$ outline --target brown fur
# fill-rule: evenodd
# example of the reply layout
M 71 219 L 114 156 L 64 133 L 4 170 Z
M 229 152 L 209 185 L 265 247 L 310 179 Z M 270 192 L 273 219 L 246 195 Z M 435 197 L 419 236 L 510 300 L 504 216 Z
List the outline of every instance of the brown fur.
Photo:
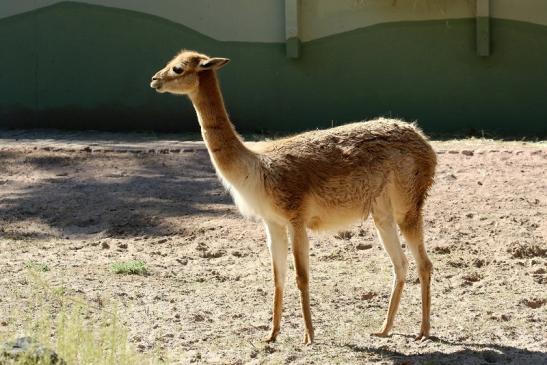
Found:
M 333 214 L 337 211 L 346 209 L 360 212 L 359 220 L 367 217 L 374 199 L 390 186 L 410 210 L 419 210 L 432 183 L 436 159 L 435 154 L 420 132 L 414 125 L 395 120 L 379 119 L 365 123 L 354 123 L 326 130 L 309 132 L 285 139 L 274 141 L 260 147 L 260 158 L 265 170 L 264 181 L 266 188 L 274 197 L 274 202 L 293 220 L 305 217 L 308 227 L 314 229 L 328 228 L 327 217 L 321 217 L 307 211 L 306 203 L 313 200 Z
M 229 60 L 209 57 L 192 51 L 183 51 L 154 76 L 151 86 L 159 91 L 188 95 L 192 101 L 197 113 L 203 136 L 215 167 L 221 179 L 233 195 L 237 205 L 244 214 L 256 216 L 264 220 L 268 234 L 275 288 L 272 330 L 269 340 L 275 340 L 280 328 L 283 292 L 286 270 L 287 232 L 293 247 L 297 282 L 301 295 L 302 308 L 305 324 L 305 343 L 313 342 L 313 331 L 309 301 L 309 245 L 305 227 L 315 230 L 339 230 L 353 222 L 365 219 L 371 212 L 383 243 L 394 264 L 395 278 L 387 316 L 383 328 L 377 335 L 385 336 L 391 328 L 398 307 L 407 269 L 407 262 L 399 244 L 395 226 L 399 226 L 417 262 L 422 289 L 422 326 L 419 338 L 427 337 L 429 333 L 430 279 L 432 267 L 424 248 L 423 238 L 422 207 L 434 177 L 436 155 L 421 132 L 415 125 L 392 119 L 380 119 L 350 124 L 334 128 L 309 132 L 287 138 L 246 146 L 229 120 L 218 84 L 216 71 Z M 175 73 L 174 68 L 185 70 L 179 74 Z

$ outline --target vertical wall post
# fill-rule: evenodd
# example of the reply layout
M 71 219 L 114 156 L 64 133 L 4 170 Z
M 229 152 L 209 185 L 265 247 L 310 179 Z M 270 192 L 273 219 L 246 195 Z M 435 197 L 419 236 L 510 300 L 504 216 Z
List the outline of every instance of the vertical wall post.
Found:
M 482 56 L 490 56 L 490 0 L 476 0 L 476 37 L 477 55 Z
M 301 46 L 299 35 L 300 31 L 299 14 L 299 0 L 285 0 L 285 28 L 286 50 L 286 56 L 290 58 L 300 58 Z

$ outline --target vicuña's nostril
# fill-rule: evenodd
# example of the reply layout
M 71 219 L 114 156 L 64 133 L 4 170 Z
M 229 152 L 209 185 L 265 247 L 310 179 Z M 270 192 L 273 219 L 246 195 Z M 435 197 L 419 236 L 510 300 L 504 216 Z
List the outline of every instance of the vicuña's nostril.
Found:
M 154 76 L 153 78 L 152 76 L 152 80 L 158 80 L 158 77 Z

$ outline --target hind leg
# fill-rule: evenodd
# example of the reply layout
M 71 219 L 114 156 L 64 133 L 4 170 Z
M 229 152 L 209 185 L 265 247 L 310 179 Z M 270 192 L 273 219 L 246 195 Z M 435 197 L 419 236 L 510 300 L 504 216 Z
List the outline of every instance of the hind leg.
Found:
M 390 203 L 385 200 L 373 206 L 373 218 L 379 235 L 384 248 L 388 254 L 392 262 L 394 274 L 394 279 L 387 314 L 381 330 L 374 335 L 383 337 L 387 336 L 389 332 L 393 327 L 394 319 L 398 309 L 406 277 L 408 264 L 406 257 L 401 247 Z
M 422 320 L 420 332 L 416 338 L 418 340 L 428 338 L 430 331 L 430 310 L 431 302 L 430 289 L 431 277 L 433 266 L 425 250 L 423 230 L 423 219 L 420 211 L 407 213 L 399 226 L 401 231 L 407 242 L 412 254 L 416 261 L 421 286 L 422 306 Z

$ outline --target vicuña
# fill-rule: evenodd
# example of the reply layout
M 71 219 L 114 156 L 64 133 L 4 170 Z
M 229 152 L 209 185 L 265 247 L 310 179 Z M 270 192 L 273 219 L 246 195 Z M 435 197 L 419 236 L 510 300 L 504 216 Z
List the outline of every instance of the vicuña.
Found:
M 291 242 L 305 328 L 304 343 L 310 344 L 314 341 L 309 291 L 309 244 L 307 230 L 340 230 L 350 224 L 367 218 L 371 214 L 384 247 L 393 264 L 394 280 L 386 318 L 377 336 L 387 336 L 393 325 L 407 273 L 408 263 L 400 243 L 397 231 L 398 226 L 417 264 L 422 296 L 422 319 L 418 339 L 429 337 L 430 328 L 430 285 L 432 266 L 424 245 L 422 210 L 424 201 L 433 182 L 436 163 L 436 154 L 422 133 L 415 125 L 392 119 L 379 119 L 349 124 L 329 129 L 312 131 L 268 142 L 246 145 L 236 132 L 228 116 L 215 72 L 230 61 L 225 58 L 212 58 L 196 52 L 183 50 L 162 69 L 153 76 L 150 86 L 160 92 L 188 95 L 196 111 L 202 135 L 218 175 L 231 194 L 240 211 L 246 216 L 258 217 L 264 222 L 272 264 L 274 286 L 272 326 L 268 341 L 275 341 L 280 329 L 283 295 L 287 269 L 288 244 Z

